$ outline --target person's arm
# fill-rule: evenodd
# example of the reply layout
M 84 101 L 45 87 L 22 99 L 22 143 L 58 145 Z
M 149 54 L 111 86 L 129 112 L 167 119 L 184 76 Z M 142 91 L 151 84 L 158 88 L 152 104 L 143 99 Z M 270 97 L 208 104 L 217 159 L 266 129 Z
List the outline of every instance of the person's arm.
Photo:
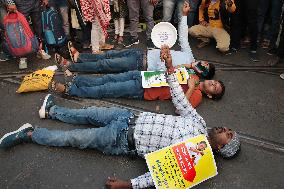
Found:
M 172 101 L 178 112 L 179 112 L 180 116 L 189 116 L 195 123 L 199 123 L 204 127 L 206 127 L 206 124 L 202 117 L 200 116 L 192 106 L 187 98 L 184 93 L 174 73 L 174 68 L 172 64 L 172 58 L 170 54 L 164 56 L 164 58 L 167 70 L 167 74 L 166 75 L 168 84 L 169 84 Z
M 130 180 L 121 180 L 113 178 L 109 178 L 107 182 L 106 183 L 106 188 L 111 189 L 140 189 L 149 187 L 154 186 L 154 183 L 152 178 L 150 172 L 148 172 L 143 175 L 142 175 Z
M 17 8 L 15 2 L 12 0 L 6 0 L 7 11 L 10 12 L 16 12 L 17 10 Z
M 235 0 L 225 0 L 226 7 L 227 11 L 231 13 L 235 12 L 236 8 L 234 1 Z
M 208 24 L 205 20 L 204 15 L 205 4 L 205 0 L 202 0 L 202 1 L 199 7 L 199 23 L 204 26 L 208 26 Z
M 187 20 L 187 16 L 189 12 L 190 8 L 189 4 L 185 1 L 184 5 L 183 6 L 182 12 L 183 16 L 181 18 L 179 25 L 179 30 L 178 28 L 179 36 L 179 41 L 181 49 L 182 52 L 186 52 L 193 57 L 192 51 L 189 44 L 188 39 L 188 31 Z
M 195 77 L 190 77 L 188 80 L 188 87 L 189 87 L 186 93 L 185 94 L 186 98 L 187 96 L 188 101 L 190 101 L 190 97 L 191 97 L 195 89 L 195 85 L 196 81 Z

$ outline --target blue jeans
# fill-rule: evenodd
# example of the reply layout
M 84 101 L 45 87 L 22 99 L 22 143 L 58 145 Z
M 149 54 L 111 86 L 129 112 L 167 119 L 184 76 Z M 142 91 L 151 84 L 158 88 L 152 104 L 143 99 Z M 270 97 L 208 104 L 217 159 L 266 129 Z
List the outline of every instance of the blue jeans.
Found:
M 179 19 L 179 21 L 182 16 L 182 9 L 184 2 L 183 0 L 163 0 L 163 19 L 161 19 L 165 22 L 170 22 L 174 11 L 175 6 L 176 7 L 178 19 Z M 177 3 L 177 8 L 176 6 Z
M 119 51 L 114 50 L 106 51 L 106 52 L 102 54 L 98 54 L 80 53 L 80 54 L 76 63 L 70 65 L 69 69 L 72 71 L 88 72 L 99 73 L 116 73 L 134 70 L 142 70 L 143 68 L 143 51 L 136 49 L 131 49 L 127 50 L 123 50 Z
M 200 0 L 190 0 L 188 1 L 190 5 L 190 11 L 188 15 L 187 20 L 188 28 L 189 28 L 194 25 L 194 22 L 195 18 L 198 8 L 198 7 Z
M 144 95 L 144 90 L 142 86 L 141 71 L 130 71 L 125 73 L 115 74 L 107 74 L 103 76 L 99 77 L 91 77 L 79 76 L 75 77 L 71 85 L 67 88 L 67 93 L 72 96 L 76 96 L 86 98 L 94 98 L 98 99 L 105 98 L 118 98 L 120 97 L 136 99 L 143 99 Z
M 52 106 L 49 113 L 51 119 L 58 120 L 68 123 L 75 124 L 90 124 L 98 126 L 100 128 L 78 129 L 67 131 L 54 130 L 50 130 L 43 128 L 35 128 L 35 129 L 32 135 L 32 141 L 38 144 L 49 146 L 65 147 L 66 146 L 76 147 L 82 149 L 89 148 L 96 149 L 106 154 L 113 155 L 122 155 L 131 154 L 128 148 L 127 135 L 129 118 L 133 117 L 133 114 L 129 111 L 125 109 L 118 108 L 112 107 L 114 108 L 91 107 L 84 109 L 70 109 L 57 106 Z

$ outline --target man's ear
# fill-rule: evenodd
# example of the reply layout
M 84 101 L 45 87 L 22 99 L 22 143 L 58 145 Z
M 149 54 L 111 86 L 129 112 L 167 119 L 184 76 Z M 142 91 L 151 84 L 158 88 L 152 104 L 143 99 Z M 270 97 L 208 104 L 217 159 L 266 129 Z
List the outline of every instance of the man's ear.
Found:
M 212 95 L 208 94 L 206 94 L 208 98 L 212 99 Z

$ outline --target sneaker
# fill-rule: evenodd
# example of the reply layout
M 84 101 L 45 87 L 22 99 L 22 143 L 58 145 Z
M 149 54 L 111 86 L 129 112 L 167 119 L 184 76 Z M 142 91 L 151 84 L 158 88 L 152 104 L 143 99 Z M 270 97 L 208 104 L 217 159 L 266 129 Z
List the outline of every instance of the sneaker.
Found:
M 0 148 L 8 148 L 24 142 L 30 142 L 31 140 L 31 139 L 27 134 L 29 131 L 33 131 L 34 129 L 31 124 L 27 123 L 26 123 L 17 130 L 12 132 L 10 132 L 4 135 L 0 140 Z
M 249 54 L 250 59 L 254 62 L 256 62 L 260 61 L 258 55 L 256 51 L 250 51 Z
M 150 50 L 151 49 L 155 49 L 155 45 L 153 43 L 151 39 L 148 39 L 147 42 L 147 49 Z
M 281 75 L 280 73 L 280 78 L 284 80 L 284 73 L 282 73 Z
M 6 53 L 2 52 L 0 52 L 0 62 L 2 62 L 10 60 L 10 58 Z
M 124 45 L 124 47 L 132 47 L 130 46 L 135 45 L 139 44 L 139 39 L 138 38 L 130 37 L 131 38 L 126 38 L 123 43 Z
M 272 56 L 268 61 L 267 63 L 269 66 L 273 66 L 279 63 L 280 61 L 280 57 L 276 56 Z
M 276 55 L 277 53 L 277 49 L 276 48 L 272 48 L 268 50 L 267 54 L 270 55 Z
M 54 97 L 50 94 L 48 94 L 45 98 L 41 107 L 39 111 L 39 116 L 41 119 L 48 118 L 49 116 L 49 111 L 51 107 L 55 105 L 54 101 Z
M 52 57 L 43 50 L 39 50 L 37 53 L 37 58 L 40 58 L 46 60 L 51 58 Z

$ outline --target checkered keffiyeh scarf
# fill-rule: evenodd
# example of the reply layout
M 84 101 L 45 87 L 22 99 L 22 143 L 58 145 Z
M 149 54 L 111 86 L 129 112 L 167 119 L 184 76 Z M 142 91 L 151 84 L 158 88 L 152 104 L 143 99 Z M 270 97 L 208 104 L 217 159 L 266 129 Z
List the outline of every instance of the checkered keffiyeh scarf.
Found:
M 238 150 L 239 150 L 240 146 L 240 142 L 238 134 L 236 133 L 233 139 L 227 144 L 222 148 L 220 150 L 220 154 L 225 158 L 229 158 L 235 155 Z
M 110 9 L 109 0 L 80 0 L 81 7 L 85 20 L 92 22 L 96 19 L 98 20 L 101 27 L 105 36 L 107 36 L 107 31 L 106 31 L 108 26 L 111 18 L 111 14 Z

